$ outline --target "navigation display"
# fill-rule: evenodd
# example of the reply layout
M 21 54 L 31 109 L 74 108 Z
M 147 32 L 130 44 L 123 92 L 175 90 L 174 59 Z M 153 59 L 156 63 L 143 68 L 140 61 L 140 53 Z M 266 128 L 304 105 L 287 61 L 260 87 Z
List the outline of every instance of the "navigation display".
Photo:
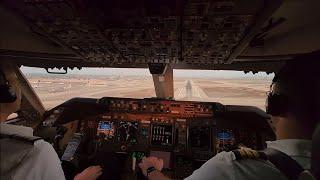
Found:
M 233 136 L 232 132 L 228 131 L 221 131 L 217 133 L 217 138 L 220 140 L 229 140 L 233 138 Z
M 227 151 L 231 149 L 235 146 L 235 142 L 234 133 L 233 134 L 232 130 L 221 130 L 217 132 L 216 141 L 216 148 L 218 152 L 225 151 Z
M 97 134 L 99 136 L 103 136 L 105 140 L 109 139 L 112 139 L 114 137 L 115 131 L 115 127 L 113 122 L 107 121 L 100 121 L 98 125 Z
M 125 142 L 131 144 L 137 144 L 138 142 L 138 122 L 134 122 L 120 121 L 119 124 L 118 129 L 117 138 L 119 142 Z

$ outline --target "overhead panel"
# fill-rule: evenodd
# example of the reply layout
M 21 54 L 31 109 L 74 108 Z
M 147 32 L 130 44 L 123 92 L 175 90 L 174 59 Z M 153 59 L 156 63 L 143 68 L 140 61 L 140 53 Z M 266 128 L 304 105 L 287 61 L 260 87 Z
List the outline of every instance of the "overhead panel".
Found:
M 246 1 L 224 0 L 211 1 L 205 0 L 174 1 L 170 0 L 161 1 L 151 0 L 129 1 L 125 0 L 89 1 L 80 0 L 76 1 L 58 0 L 27 0 L 23 1 L 13 0 L 6 0 L 5 4 L 25 19 L 33 31 L 52 40 L 75 53 L 85 62 L 97 64 L 104 66 L 117 66 L 123 64 L 137 64 L 160 63 L 202 65 L 224 64 L 234 49 L 250 30 L 255 23 L 256 18 L 263 9 L 266 2 L 259 0 Z

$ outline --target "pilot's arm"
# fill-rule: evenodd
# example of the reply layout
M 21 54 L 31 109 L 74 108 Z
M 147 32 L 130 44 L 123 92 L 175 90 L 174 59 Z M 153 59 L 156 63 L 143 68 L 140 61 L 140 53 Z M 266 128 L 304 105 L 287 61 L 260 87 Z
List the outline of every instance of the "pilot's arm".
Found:
M 41 179 L 50 180 L 65 180 L 65 176 L 63 171 L 61 165 L 60 159 L 59 159 L 57 154 L 51 144 L 40 139 L 34 146 L 34 147 L 24 159 L 25 159 L 16 172 L 13 179 L 30 179 L 37 180 Z M 98 178 L 102 173 L 102 168 L 99 166 L 90 166 L 80 173 L 75 176 L 74 180 L 94 180 Z
M 24 157 L 20 166 L 14 174 L 14 179 L 32 179 L 36 180 L 40 179 L 53 180 L 64 180 L 65 178 L 61 165 L 60 161 L 55 151 L 51 145 L 51 144 L 42 140 L 38 140 L 40 141 L 34 142 L 36 143 L 33 148 L 28 154 L 26 157 Z
M 267 180 L 271 179 L 276 180 L 282 180 L 286 179 L 279 170 L 274 167 L 271 163 L 263 160 L 255 160 L 251 159 L 241 160 L 237 160 L 233 152 L 221 152 L 203 164 L 200 168 L 193 172 L 189 177 L 185 178 L 187 180 L 216 180 L 214 179 L 221 180 L 219 179 L 228 180 L 236 180 L 234 179 L 247 180 L 263 179 Z M 160 170 L 154 171 L 149 174 L 150 175 L 146 174 L 146 169 L 149 167 L 159 167 L 158 164 L 161 164 L 159 160 L 148 160 L 150 157 L 139 165 L 146 176 L 151 180 L 158 180 L 169 179 L 162 174 Z
M 201 166 L 198 170 L 194 171 L 193 174 L 186 178 L 188 180 L 197 180 L 202 179 L 200 180 L 213 179 L 235 179 L 231 168 L 232 154 L 230 153 L 223 152 L 218 154 L 214 157 Z M 168 180 L 169 178 L 162 174 L 161 170 L 163 166 L 163 161 L 160 159 L 153 157 L 150 157 L 143 159 L 141 163 L 139 165 L 144 175 L 150 180 Z M 155 167 L 156 170 L 148 174 L 147 169 L 151 167 Z
M 206 180 L 218 179 L 231 180 L 236 179 L 235 176 L 235 172 L 233 167 L 234 163 L 234 154 L 230 152 L 222 152 L 220 153 L 219 153 L 215 156 L 202 165 L 199 169 L 196 170 L 188 177 L 184 179 L 189 180 L 199 180 L 197 179 Z
M 155 157 L 147 157 L 149 158 L 143 157 L 143 158 L 140 164 L 139 162 L 139 166 L 141 169 L 143 174 L 150 180 L 169 180 L 169 178 L 162 174 L 161 171 L 163 167 L 163 160 Z

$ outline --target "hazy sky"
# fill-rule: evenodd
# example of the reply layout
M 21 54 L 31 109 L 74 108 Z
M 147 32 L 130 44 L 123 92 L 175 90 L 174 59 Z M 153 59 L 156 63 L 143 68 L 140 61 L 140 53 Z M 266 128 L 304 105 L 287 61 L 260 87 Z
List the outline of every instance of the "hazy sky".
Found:
M 274 74 L 267 75 L 267 74 L 263 72 L 258 73 L 254 75 L 250 73 L 245 74 L 244 72 L 240 71 L 227 71 L 219 70 L 221 71 L 215 70 L 174 70 L 174 76 L 177 77 L 210 77 L 229 78 L 238 77 L 236 78 L 257 77 L 261 77 L 272 78 Z M 149 76 L 150 74 L 148 69 L 144 69 L 124 68 L 84 68 L 80 70 L 77 69 L 73 70 L 68 69 L 68 74 L 73 74 L 94 75 L 118 75 L 123 76 L 128 75 Z M 25 73 L 29 74 L 30 73 L 47 73 L 45 69 L 41 68 L 23 67 L 21 67 L 21 70 Z

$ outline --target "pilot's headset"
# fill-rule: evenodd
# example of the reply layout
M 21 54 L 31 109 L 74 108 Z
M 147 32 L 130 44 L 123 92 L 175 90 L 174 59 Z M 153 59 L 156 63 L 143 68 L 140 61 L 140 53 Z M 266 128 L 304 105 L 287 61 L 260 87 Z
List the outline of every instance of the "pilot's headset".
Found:
M 278 78 L 277 74 L 276 74 L 271 85 L 270 84 L 270 89 L 268 93 L 267 92 L 266 109 L 267 114 L 269 114 L 273 116 L 282 116 L 289 112 L 290 107 L 288 106 L 292 106 L 290 103 L 288 96 L 279 92 L 280 90 L 280 86 L 281 86 L 280 82 L 277 82 Z
M 267 94 L 266 109 L 267 114 L 274 116 L 284 116 L 289 112 L 299 119 L 318 120 L 319 116 L 320 100 L 319 91 L 320 81 L 319 77 L 320 65 L 320 55 L 318 52 L 318 56 L 312 55 L 297 58 L 297 59 L 289 62 L 277 73 L 276 73 L 271 85 L 269 93 Z
M 17 97 L 16 93 L 14 89 L 10 84 L 8 80 L 7 80 L 5 75 L 0 68 L 0 103 L 10 103 L 14 102 L 17 98 Z

